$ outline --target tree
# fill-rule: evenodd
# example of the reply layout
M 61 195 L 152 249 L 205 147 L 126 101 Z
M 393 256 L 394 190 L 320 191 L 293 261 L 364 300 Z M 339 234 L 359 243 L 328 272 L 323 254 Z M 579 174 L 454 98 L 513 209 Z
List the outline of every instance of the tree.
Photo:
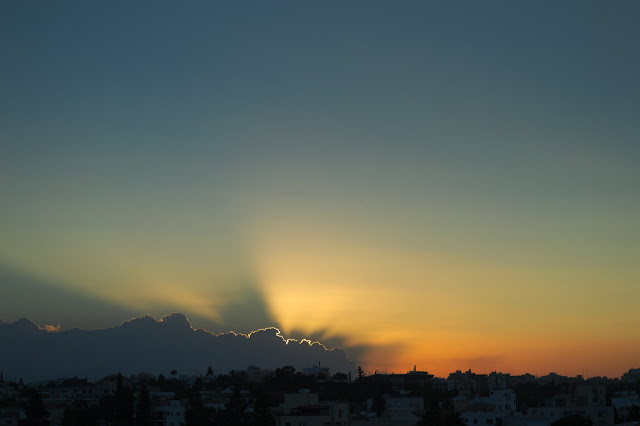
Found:
M 27 418 L 20 421 L 20 425 L 38 426 L 43 425 L 48 425 L 49 421 L 45 418 L 49 416 L 49 413 L 45 410 L 44 405 L 39 393 L 36 389 L 30 389 L 27 391 L 28 399 L 24 407 L 26 416 Z
M 254 401 L 252 406 L 253 411 L 248 424 L 264 426 L 275 425 L 275 420 L 273 415 L 270 409 L 267 396 L 262 387 L 256 389 L 254 396 Z
M 291 366 L 285 366 L 275 370 L 273 377 L 271 381 L 273 387 L 276 389 L 287 392 L 292 392 L 300 388 L 296 388 L 295 377 L 295 368 Z
M 629 422 L 639 421 L 640 419 L 640 407 L 636 405 L 633 405 L 629 410 L 626 421 Z
M 383 414 L 386 409 L 386 401 L 382 393 L 377 393 L 374 399 L 373 398 L 372 409 L 376 414 L 377 418 L 381 418 Z
M 214 375 L 212 374 L 214 374 L 211 366 L 209 366 L 206 374 L 207 377 L 212 376 Z
M 226 408 L 224 412 L 224 416 L 225 420 L 223 424 L 230 425 L 229 426 L 247 424 L 247 404 L 241 395 L 240 391 L 238 387 L 236 387 L 232 396 L 226 405 Z
M 135 426 L 149 426 L 152 424 L 151 413 L 151 404 L 149 392 L 146 386 L 143 386 L 141 390 L 139 391 L 136 403 L 135 412 Z
M 99 407 L 88 407 L 86 402 L 77 398 L 73 404 L 64 411 L 63 420 L 63 425 L 70 426 L 94 426 L 99 424 L 100 416 Z
M 358 366 L 357 369 L 357 378 L 358 380 L 362 380 L 365 376 L 364 370 L 363 370 L 361 366 Z
M 455 410 L 450 400 L 443 401 L 441 404 L 434 400 L 431 405 L 422 415 L 418 425 L 423 426 L 465 426 L 466 423 Z
M 118 425 L 127 426 L 131 425 L 134 417 L 134 404 L 133 393 L 130 388 L 124 385 L 122 376 L 119 372 L 117 382 L 117 388 L 114 397 L 114 419 L 113 424 Z
M 199 393 L 193 391 L 190 396 L 185 414 L 185 426 L 204 426 L 212 424 L 211 417 L 211 413 L 203 404 Z

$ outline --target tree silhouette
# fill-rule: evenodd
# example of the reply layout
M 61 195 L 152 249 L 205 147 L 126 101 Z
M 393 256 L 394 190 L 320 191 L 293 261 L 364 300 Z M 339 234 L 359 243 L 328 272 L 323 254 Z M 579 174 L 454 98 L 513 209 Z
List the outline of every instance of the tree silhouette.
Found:
M 190 395 L 185 414 L 185 426 L 203 426 L 212 425 L 211 412 L 203 404 L 199 393 L 193 391 Z
M 128 387 L 124 385 L 122 376 L 119 372 L 117 380 L 117 388 L 114 397 L 114 411 L 113 424 L 120 426 L 131 426 L 134 415 L 134 403 L 133 392 Z
M 227 402 L 222 424 L 231 426 L 236 425 L 248 424 L 247 408 L 247 404 L 242 397 L 239 388 L 236 387 L 230 400 Z
M 275 420 L 268 403 L 268 399 L 266 394 L 263 388 L 260 387 L 255 390 L 254 397 L 254 401 L 252 406 L 253 411 L 248 424 L 264 426 L 275 425 Z
M 379 392 L 379 394 L 378 392 L 373 400 L 372 406 L 372 410 L 376 413 L 377 418 L 381 418 L 383 414 L 386 409 L 386 401 L 383 394 Z
M 214 375 L 212 374 L 214 374 L 211 366 L 209 366 L 206 374 L 207 377 L 212 376 Z
M 639 421 L 640 419 L 640 407 L 636 405 L 633 405 L 629 410 L 626 421 L 629 422 Z
M 431 405 L 422 415 L 418 425 L 423 426 L 466 426 L 466 423 L 455 410 L 450 400 L 443 401 L 441 405 L 438 401 L 434 400 Z
M 70 426 L 94 426 L 99 424 L 100 416 L 100 411 L 99 407 L 88 407 L 86 402 L 77 398 L 72 405 L 72 406 L 65 409 L 63 417 L 63 425 Z
M 20 425 L 31 426 L 49 425 L 49 421 L 45 418 L 49 416 L 49 413 L 45 410 L 44 405 L 39 393 L 36 389 L 30 389 L 27 391 L 28 399 L 24 407 L 25 413 L 27 418 L 19 422 Z
M 273 387 L 279 390 L 290 392 L 296 391 L 295 374 L 295 368 L 291 366 L 286 366 L 281 368 L 277 368 L 274 373 L 273 377 L 271 381 Z
M 358 380 L 362 380 L 365 376 L 364 370 L 363 370 L 361 366 L 358 366 L 357 369 L 357 378 Z
M 135 410 L 135 426 L 149 426 L 152 424 L 151 413 L 151 404 L 149 392 L 146 386 L 143 386 L 139 392 L 137 398 Z

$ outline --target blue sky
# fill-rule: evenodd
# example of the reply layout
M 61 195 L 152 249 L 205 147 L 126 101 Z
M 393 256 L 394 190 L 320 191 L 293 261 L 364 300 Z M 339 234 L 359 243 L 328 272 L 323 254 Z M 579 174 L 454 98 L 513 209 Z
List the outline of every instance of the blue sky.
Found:
M 201 326 L 235 328 L 220 317 L 229 301 L 256 294 L 267 314 L 257 316 L 291 331 L 349 336 L 354 344 L 400 345 L 417 338 L 437 339 L 443 346 L 470 333 L 461 323 L 424 318 L 420 307 L 382 312 L 375 302 L 368 309 L 353 307 L 362 291 L 377 301 L 415 294 L 462 318 L 480 315 L 483 319 L 473 336 L 484 341 L 503 341 L 511 330 L 500 323 L 520 324 L 541 336 L 539 351 L 558 342 L 552 327 L 587 340 L 613 329 L 638 337 L 629 300 L 637 300 L 639 242 L 638 149 L 640 6 L 635 2 L 217 2 L 173 2 L 6 2 L 0 6 L 0 147 L 0 264 L 54 287 L 106 301 L 103 309 L 78 313 L 75 326 L 106 326 L 116 312 L 162 315 L 175 310 L 200 318 Z M 16 291 L 1 308 L 0 317 L 43 316 L 46 299 Z M 515 343 L 498 349 L 504 368 L 513 368 L 517 353 L 532 349 Z M 435 366 L 449 367 L 442 354 L 416 347 L 410 351 Z M 553 320 L 533 320 L 510 309 L 520 303 L 524 312 L 549 311 Z M 609 364 L 596 356 L 591 362 L 609 372 L 616 370 Z M 639 354 L 637 345 L 622 348 L 630 359 Z M 460 350 L 486 355 L 485 346 Z M 476 302 L 486 306 L 485 313 L 471 313 Z M 75 307 L 61 304 L 58 311 L 73 314 Z M 602 310 L 597 325 L 587 314 Z M 370 327 L 382 330 L 379 334 L 361 331 Z

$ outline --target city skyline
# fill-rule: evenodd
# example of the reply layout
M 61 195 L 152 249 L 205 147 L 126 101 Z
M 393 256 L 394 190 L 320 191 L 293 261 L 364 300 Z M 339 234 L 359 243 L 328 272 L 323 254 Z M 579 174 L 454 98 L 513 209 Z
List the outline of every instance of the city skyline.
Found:
M 436 375 L 458 370 L 577 374 L 617 377 L 640 364 L 640 196 L 640 144 L 640 55 L 640 4 L 633 2 L 408 2 L 398 5 L 380 1 L 311 3 L 278 2 L 194 2 L 184 6 L 163 0 L 152 4 L 6 1 L 0 4 L 0 201 L 0 318 L 10 322 L 22 317 L 62 330 L 106 328 L 148 314 L 158 319 L 175 311 L 186 314 L 194 326 L 218 333 L 277 327 L 285 336 L 339 346 L 369 369 L 402 372 L 415 365 Z

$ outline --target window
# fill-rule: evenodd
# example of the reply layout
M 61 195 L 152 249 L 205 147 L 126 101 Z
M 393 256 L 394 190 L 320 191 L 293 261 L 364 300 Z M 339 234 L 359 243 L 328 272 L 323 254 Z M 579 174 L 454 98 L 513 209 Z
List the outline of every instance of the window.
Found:
M 340 419 L 343 415 L 343 411 L 344 410 L 340 409 L 338 411 L 338 416 Z
M 487 419 L 487 424 L 489 425 L 493 425 L 494 421 L 493 423 L 493 419 Z

